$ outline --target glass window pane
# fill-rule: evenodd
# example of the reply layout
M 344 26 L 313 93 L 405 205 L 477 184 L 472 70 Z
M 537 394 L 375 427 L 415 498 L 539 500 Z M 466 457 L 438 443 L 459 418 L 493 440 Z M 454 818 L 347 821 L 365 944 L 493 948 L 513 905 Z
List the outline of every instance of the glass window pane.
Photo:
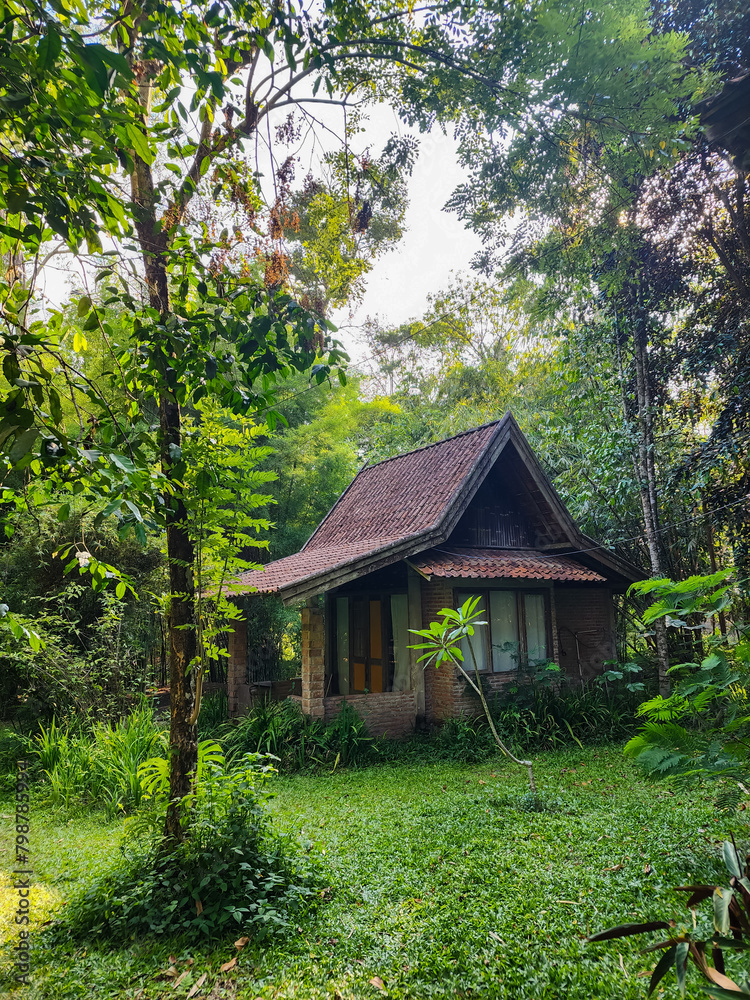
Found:
M 411 687 L 409 652 L 408 647 L 411 639 L 408 629 L 408 602 L 406 594 L 393 594 L 390 599 L 393 636 L 394 666 L 393 691 L 408 691 Z
M 474 670 L 474 663 L 469 646 L 469 642 L 476 658 L 477 668 L 481 671 L 488 670 L 486 653 L 487 645 L 487 637 L 486 633 L 488 625 L 477 626 L 471 640 L 462 640 L 460 647 L 464 657 L 463 666 L 466 671 L 470 673 Z M 465 601 L 472 597 L 481 596 L 474 592 L 458 592 L 457 597 L 459 606 L 463 605 Z M 482 599 L 475 610 L 483 616 L 480 620 L 487 620 L 485 595 L 481 595 Z
M 529 664 L 533 664 L 547 659 L 547 647 L 545 613 L 545 599 L 543 594 L 524 594 L 527 652 Z
M 514 670 L 518 667 L 519 645 L 516 592 L 511 591 L 498 591 L 490 591 L 490 613 L 493 671 L 498 672 Z
M 339 597 L 336 601 L 337 647 L 337 662 L 338 688 L 339 694 L 345 695 L 349 694 L 349 602 L 347 597 Z

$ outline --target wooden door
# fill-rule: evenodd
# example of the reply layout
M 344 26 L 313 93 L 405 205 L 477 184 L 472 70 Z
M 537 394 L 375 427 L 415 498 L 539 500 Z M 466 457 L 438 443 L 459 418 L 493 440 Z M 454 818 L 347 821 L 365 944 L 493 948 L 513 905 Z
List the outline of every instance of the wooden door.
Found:
M 359 598 L 351 599 L 350 610 L 351 664 L 350 691 L 360 693 L 365 691 L 367 687 L 367 673 L 369 646 L 369 610 L 367 601 Z
M 380 692 L 387 690 L 388 675 L 384 629 L 383 603 L 380 599 L 352 598 L 350 605 L 351 666 L 350 689 L 351 693 Z

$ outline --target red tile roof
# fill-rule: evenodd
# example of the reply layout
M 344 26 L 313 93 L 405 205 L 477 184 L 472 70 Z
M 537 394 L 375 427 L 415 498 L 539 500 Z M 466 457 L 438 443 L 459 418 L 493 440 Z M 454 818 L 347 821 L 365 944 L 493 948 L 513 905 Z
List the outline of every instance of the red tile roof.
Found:
M 428 549 L 434 563 L 438 546 L 445 545 L 459 517 L 509 441 L 536 484 L 540 500 L 550 506 L 550 516 L 557 518 L 572 548 L 597 549 L 596 543 L 581 535 L 532 452 L 510 412 L 502 419 L 362 469 L 299 553 L 271 563 L 262 571 L 246 571 L 227 589 L 230 595 L 251 591 L 280 592 L 286 602 L 310 597 L 405 558 L 424 558 Z M 435 562 L 433 573 L 477 578 L 502 577 L 601 581 L 606 578 L 564 557 L 518 550 L 504 550 L 502 566 L 497 561 L 497 550 L 482 550 L 483 556 L 466 556 L 467 550 L 454 550 L 450 552 L 463 553 L 457 563 Z M 640 578 L 638 569 L 602 549 L 595 556 L 603 571 L 629 583 Z
M 446 548 L 442 546 L 411 557 L 410 563 L 427 575 L 450 578 L 487 579 L 498 578 L 517 578 L 543 580 L 604 582 L 604 577 L 566 556 L 544 554 L 533 550 L 511 549 Z
M 413 542 L 439 527 L 440 521 L 452 507 L 451 502 L 475 471 L 479 460 L 497 434 L 499 424 L 507 423 L 508 417 L 362 469 L 299 553 L 270 563 L 263 571 L 246 571 L 228 589 L 228 594 L 239 594 L 254 590 L 264 593 L 283 591 L 288 588 L 308 590 L 306 583 L 331 572 L 366 559 L 370 570 L 382 554 L 388 561 L 395 561 L 388 554 L 392 548 L 414 550 Z M 425 545 L 438 538 L 428 538 Z
M 387 545 L 388 539 L 382 541 L 369 539 L 364 541 L 315 549 L 311 551 L 304 549 L 299 553 L 271 562 L 263 571 L 245 571 L 229 589 L 229 593 L 236 594 L 252 590 L 264 593 L 271 593 L 342 566 Z
M 500 420 L 364 468 L 357 476 L 303 548 L 305 552 L 356 541 L 394 539 L 419 534 L 437 525 L 453 496 L 476 466 L 477 461 L 496 433 Z

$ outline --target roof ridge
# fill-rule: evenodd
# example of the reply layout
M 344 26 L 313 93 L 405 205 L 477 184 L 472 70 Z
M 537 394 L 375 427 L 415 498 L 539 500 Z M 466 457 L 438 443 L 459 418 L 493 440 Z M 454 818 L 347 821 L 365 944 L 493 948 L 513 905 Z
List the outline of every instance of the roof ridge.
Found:
M 392 461 L 410 456 L 418 452 L 447 443 L 461 437 L 487 429 L 489 427 L 500 424 L 507 419 L 508 415 L 511 411 L 506 411 L 503 417 L 497 419 L 457 433 L 433 442 L 418 447 L 406 452 L 402 452 L 396 455 L 372 463 L 366 462 L 358 475 L 370 469 L 375 468 Z

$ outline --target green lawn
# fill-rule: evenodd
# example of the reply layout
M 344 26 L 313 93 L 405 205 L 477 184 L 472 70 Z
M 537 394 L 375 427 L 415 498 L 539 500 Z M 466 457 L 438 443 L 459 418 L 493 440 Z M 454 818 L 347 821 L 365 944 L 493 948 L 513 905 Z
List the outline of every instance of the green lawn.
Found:
M 126 941 L 51 952 L 37 945 L 33 987 L 12 993 L 10 979 L 0 980 L 0 989 L 27 1000 L 85 997 L 183 997 L 204 972 L 209 974 L 198 997 L 278 998 L 479 997 L 525 1000 L 585 1000 L 602 997 L 625 1000 L 645 997 L 648 980 L 638 976 L 656 963 L 652 956 L 641 956 L 632 942 L 587 947 L 582 938 L 611 924 L 681 913 L 672 885 L 724 877 L 715 851 L 732 828 L 743 842 L 749 838 L 743 820 L 717 816 L 708 793 L 684 795 L 642 782 L 618 748 L 547 754 L 538 759 L 541 786 L 563 799 L 560 812 L 526 813 L 513 804 L 513 796 L 524 790 L 524 773 L 499 759 L 484 765 L 388 766 L 324 775 L 278 779 L 273 809 L 280 827 L 294 832 L 303 848 L 318 858 L 327 888 L 318 911 L 282 938 L 242 949 L 236 966 L 221 975 L 218 968 L 237 953 L 231 940 L 211 947 L 186 949 L 177 942 Z M 115 851 L 122 823 L 104 824 L 91 817 L 61 824 L 37 812 L 32 833 L 37 853 L 35 868 L 41 884 L 37 908 L 41 919 L 55 897 L 64 898 Z M 158 977 L 171 963 L 188 974 L 174 990 L 172 979 Z M 705 997 L 691 971 L 687 996 Z M 672 976 L 663 995 L 678 996 Z

